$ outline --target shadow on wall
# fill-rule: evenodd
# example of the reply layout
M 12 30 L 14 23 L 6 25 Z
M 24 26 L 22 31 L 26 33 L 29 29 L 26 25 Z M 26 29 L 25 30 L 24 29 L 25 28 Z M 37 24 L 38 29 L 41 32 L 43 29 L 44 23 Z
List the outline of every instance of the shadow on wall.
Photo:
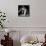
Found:
M 20 41 L 14 40 L 13 41 L 13 46 L 21 46 L 21 45 Z

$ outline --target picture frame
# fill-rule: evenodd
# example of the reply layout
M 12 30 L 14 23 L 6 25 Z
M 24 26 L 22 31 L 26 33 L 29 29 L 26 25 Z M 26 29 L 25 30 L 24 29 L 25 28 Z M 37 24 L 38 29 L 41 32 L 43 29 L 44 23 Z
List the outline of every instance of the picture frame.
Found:
M 30 6 L 28 5 L 18 5 L 18 16 L 21 17 L 29 17 L 30 15 Z

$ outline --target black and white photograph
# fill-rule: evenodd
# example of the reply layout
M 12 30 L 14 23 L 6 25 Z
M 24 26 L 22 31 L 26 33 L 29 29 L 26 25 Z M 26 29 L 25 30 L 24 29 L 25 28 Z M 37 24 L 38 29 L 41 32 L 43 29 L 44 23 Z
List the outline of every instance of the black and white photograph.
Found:
M 22 17 L 26 17 L 30 16 L 30 10 L 29 12 L 30 8 L 29 10 L 29 5 L 18 5 L 18 16 Z

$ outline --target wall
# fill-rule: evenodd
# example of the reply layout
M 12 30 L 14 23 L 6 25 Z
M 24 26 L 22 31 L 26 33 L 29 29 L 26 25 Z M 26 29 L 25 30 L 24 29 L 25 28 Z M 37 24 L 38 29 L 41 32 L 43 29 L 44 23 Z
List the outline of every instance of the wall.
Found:
M 46 7 L 45 3 L 46 5 L 46 0 L 0 0 L 0 8 L 1 10 L 6 12 L 7 17 L 8 21 L 6 25 L 6 27 L 46 27 Z M 30 17 L 18 17 L 18 6 L 19 4 L 23 4 L 21 5 L 26 4 L 26 5 L 29 4 L 30 6 Z
M 16 31 L 23 31 L 21 32 L 19 32 L 23 35 L 24 34 L 26 33 L 27 34 L 29 30 L 29 32 L 33 31 L 46 31 L 46 0 L 0 0 L 0 9 L 5 12 L 6 12 L 7 18 L 8 20 L 9 21 L 5 23 L 5 26 L 9 28 L 7 29 L 11 29 L 13 32 L 13 30 Z M 25 5 L 29 4 L 30 6 L 30 17 L 18 17 L 18 5 L 20 4 L 27 4 Z M 22 32 L 24 31 L 27 31 L 25 33 Z M 17 35 L 17 34 L 16 33 L 16 35 Z M 46 33 L 46 32 L 45 32 L 45 33 Z

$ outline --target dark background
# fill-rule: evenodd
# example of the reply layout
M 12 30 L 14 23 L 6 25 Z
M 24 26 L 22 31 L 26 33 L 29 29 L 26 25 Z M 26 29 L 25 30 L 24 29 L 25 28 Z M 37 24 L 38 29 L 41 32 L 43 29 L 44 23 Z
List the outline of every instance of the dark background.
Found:
M 25 7 L 27 9 L 25 17 L 26 16 L 28 15 L 28 17 L 30 13 L 29 6 L 29 5 L 18 5 L 18 11 L 22 8 Z M 22 13 L 23 15 L 22 10 L 19 12 L 18 12 L 18 16 L 21 16 Z M 24 11 L 23 10 L 23 12 L 24 12 Z

